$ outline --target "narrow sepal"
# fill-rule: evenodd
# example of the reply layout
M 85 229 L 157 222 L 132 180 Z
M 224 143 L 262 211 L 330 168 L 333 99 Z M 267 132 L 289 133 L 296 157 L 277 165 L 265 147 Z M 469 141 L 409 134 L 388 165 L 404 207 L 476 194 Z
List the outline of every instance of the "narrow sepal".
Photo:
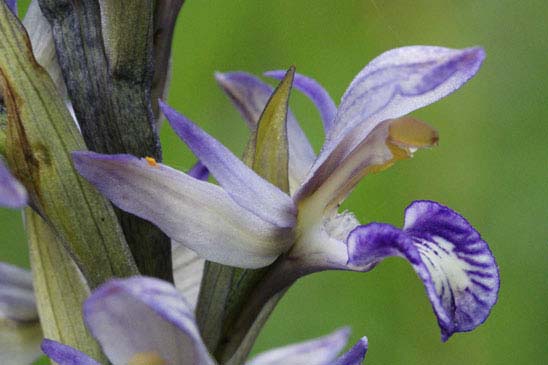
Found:
M 499 272 L 494 258 L 487 244 L 478 233 L 461 215 L 438 203 L 430 201 L 416 201 L 407 208 L 405 214 L 405 224 L 402 230 L 387 224 L 373 223 L 358 227 L 351 232 L 347 240 L 349 258 L 348 268 L 360 271 L 368 271 L 385 258 L 391 256 L 399 256 L 408 260 L 423 283 L 441 329 L 442 340 L 446 341 L 453 333 L 472 330 L 485 321 L 497 300 L 499 287 Z
M 337 109 L 336 105 L 328 93 L 317 81 L 313 79 L 298 73 L 296 73 L 294 79 L 293 86 L 307 96 L 316 106 L 320 114 L 326 134 L 331 129 L 336 113 Z M 277 70 L 273 71 L 269 71 L 264 74 L 266 76 L 281 80 L 285 76 L 285 71 L 281 70 Z
M 276 365 L 280 364 L 289 365 L 299 365 L 303 364 L 310 365 L 332 365 L 340 352 L 346 346 L 350 333 L 350 329 L 345 327 L 325 336 L 311 340 L 282 347 L 267 351 L 258 355 L 245 365 Z
M 171 284 L 157 279 L 142 277 L 134 277 L 126 279 L 111 280 L 96 290 L 84 304 L 84 317 L 90 331 L 99 342 L 110 361 L 115 365 L 155 363 L 161 363 L 184 365 L 209 365 L 214 363 L 201 339 L 192 310 L 178 291 Z M 146 358 L 150 362 L 143 362 Z
M 350 350 L 335 361 L 332 365 L 361 365 L 365 358 L 366 353 L 368 349 L 368 341 L 367 337 L 362 337 Z
M 235 202 L 221 187 L 189 176 L 162 164 L 128 155 L 103 155 L 90 152 L 73 152 L 74 163 L 79 172 L 101 192 L 115 204 L 122 209 L 154 223 L 170 237 L 196 252 L 203 258 L 228 265 L 251 268 L 266 266 L 275 260 L 291 243 L 291 229 L 282 228 L 265 221 Z
M 264 220 L 285 228 L 294 226 L 296 219 L 296 210 L 290 197 L 279 189 L 259 176 L 223 145 L 185 117 L 177 112 L 166 104 L 160 101 L 160 106 L 162 111 L 178 136 L 183 140 L 234 200 L 243 207 L 253 212 Z
M 229 73 L 216 73 L 215 77 L 218 83 L 239 111 L 253 133 L 255 130 L 260 117 L 273 91 L 273 88 L 256 77 L 247 73 L 241 72 L 231 72 Z M 306 175 L 312 164 L 315 158 L 315 153 L 307 138 L 290 109 L 287 114 L 287 129 L 289 149 L 289 180 L 291 192 L 295 191 Z
M 207 181 L 209 177 L 209 171 L 205 165 L 204 165 L 199 161 L 195 163 L 195 165 L 186 173 L 190 176 L 203 181 Z
M 41 346 L 42 350 L 50 359 L 54 361 L 60 365 L 101 365 L 101 364 L 85 354 L 71 347 L 49 339 L 44 339 Z
M 28 196 L 26 190 L 22 184 L 11 174 L 4 162 L 0 158 L 0 206 L 12 208 L 20 208 L 26 205 L 28 201 Z

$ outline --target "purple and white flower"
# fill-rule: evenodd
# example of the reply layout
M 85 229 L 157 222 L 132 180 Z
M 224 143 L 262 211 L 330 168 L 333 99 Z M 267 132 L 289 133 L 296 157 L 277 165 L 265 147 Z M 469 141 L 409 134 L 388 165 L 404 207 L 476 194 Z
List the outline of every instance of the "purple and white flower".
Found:
M 181 293 L 168 283 L 157 279 L 141 277 L 111 280 L 94 291 L 84 304 L 84 319 L 88 328 L 99 343 L 110 362 L 115 365 L 211 365 L 216 363 L 207 350 L 200 336 L 193 312 Z M 367 349 L 367 338 L 363 338 L 348 352 L 339 357 L 339 353 L 346 345 L 349 335 L 349 329 L 343 328 L 325 337 L 272 350 L 258 355 L 246 364 L 257 365 L 284 364 L 289 365 L 358 365 L 362 363 Z M 53 360 L 61 365 L 100 365 L 97 361 L 71 347 L 47 339 L 42 342 L 42 350 Z
M 474 228 L 459 214 L 434 201 L 415 201 L 406 209 L 404 227 L 400 229 L 389 225 L 376 223 L 361 226 L 350 212 L 337 212 L 339 205 L 365 175 L 385 169 L 399 160 L 411 157 L 416 150 L 437 144 L 438 134 L 431 126 L 406 115 L 446 96 L 459 88 L 478 72 L 485 54 L 481 48 L 455 49 L 425 46 L 411 46 L 388 51 L 376 58 L 359 73 L 347 89 L 338 108 L 326 92 L 315 80 L 296 74 L 294 86 L 309 96 L 319 109 L 326 133 L 326 142 L 317 157 L 292 113 L 287 118 L 290 196 L 257 175 L 225 147 L 189 120 L 162 103 L 162 110 L 176 132 L 217 180 L 219 186 L 199 180 L 160 164 L 128 155 L 107 156 L 89 152 L 74 152 L 74 161 L 78 171 L 120 208 L 153 222 L 175 241 L 194 251 L 202 258 L 228 265 L 251 268 L 269 265 L 283 253 L 270 275 L 272 285 L 288 285 L 302 275 L 328 269 L 368 271 L 388 256 L 401 256 L 409 261 L 424 284 L 445 340 L 455 332 L 471 331 L 485 320 L 497 299 L 499 284 L 498 268 L 489 248 Z M 216 74 L 218 82 L 241 112 L 253 131 L 273 89 L 248 73 Z M 274 71 L 267 75 L 282 78 L 282 72 Z

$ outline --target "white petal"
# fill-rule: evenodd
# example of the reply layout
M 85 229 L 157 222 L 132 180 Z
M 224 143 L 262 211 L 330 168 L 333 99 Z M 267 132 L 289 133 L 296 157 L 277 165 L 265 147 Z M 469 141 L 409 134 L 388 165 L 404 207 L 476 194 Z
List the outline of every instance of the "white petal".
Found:
M 152 362 L 182 365 L 210 365 L 214 363 L 201 339 L 192 311 L 179 292 L 169 283 L 156 279 L 141 277 L 134 277 L 127 279 L 119 279 L 108 282 L 95 291 L 84 305 L 84 318 L 91 332 L 101 345 L 105 353 L 113 365 L 125 365 L 135 363 L 144 364 L 135 360 L 148 359 Z

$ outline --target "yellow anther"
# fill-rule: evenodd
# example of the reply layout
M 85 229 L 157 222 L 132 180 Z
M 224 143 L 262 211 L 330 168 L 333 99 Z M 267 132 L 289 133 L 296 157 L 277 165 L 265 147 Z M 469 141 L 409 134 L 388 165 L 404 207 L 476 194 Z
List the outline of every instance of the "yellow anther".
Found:
M 393 155 L 392 159 L 380 165 L 374 165 L 367 168 L 366 173 L 376 173 L 384 170 L 392 166 L 395 162 L 410 158 L 415 150 L 419 148 L 430 147 L 437 144 L 439 137 L 438 133 L 434 128 L 423 122 L 408 116 L 406 116 L 390 121 L 388 136 L 386 143 Z
M 157 352 L 152 351 L 150 352 L 143 352 L 137 353 L 128 361 L 127 365 L 168 365 L 168 363 L 162 358 L 160 356 Z
M 397 146 L 407 148 L 419 148 L 432 146 L 437 144 L 439 137 L 438 132 L 433 128 L 427 124 L 411 117 L 407 116 L 393 120 L 390 124 L 389 129 L 389 141 Z
M 146 156 L 148 157 L 145 157 L 146 162 L 147 160 L 148 165 L 152 167 L 156 167 L 157 165 L 157 161 L 152 157 Z

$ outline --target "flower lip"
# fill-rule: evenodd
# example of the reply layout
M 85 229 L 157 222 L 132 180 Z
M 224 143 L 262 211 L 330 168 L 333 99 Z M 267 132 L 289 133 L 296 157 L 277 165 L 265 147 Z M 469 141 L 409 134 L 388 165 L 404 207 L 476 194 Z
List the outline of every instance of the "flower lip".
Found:
M 485 321 L 497 300 L 500 283 L 498 267 L 490 250 L 477 231 L 459 214 L 436 202 L 423 200 L 414 202 L 405 210 L 405 224 L 402 230 L 387 224 L 373 223 L 358 227 L 351 232 L 347 240 L 349 269 L 359 271 L 368 271 L 385 258 L 391 256 L 399 256 L 408 260 L 423 283 L 441 328 L 442 340 L 446 341 L 453 333 L 471 331 Z

